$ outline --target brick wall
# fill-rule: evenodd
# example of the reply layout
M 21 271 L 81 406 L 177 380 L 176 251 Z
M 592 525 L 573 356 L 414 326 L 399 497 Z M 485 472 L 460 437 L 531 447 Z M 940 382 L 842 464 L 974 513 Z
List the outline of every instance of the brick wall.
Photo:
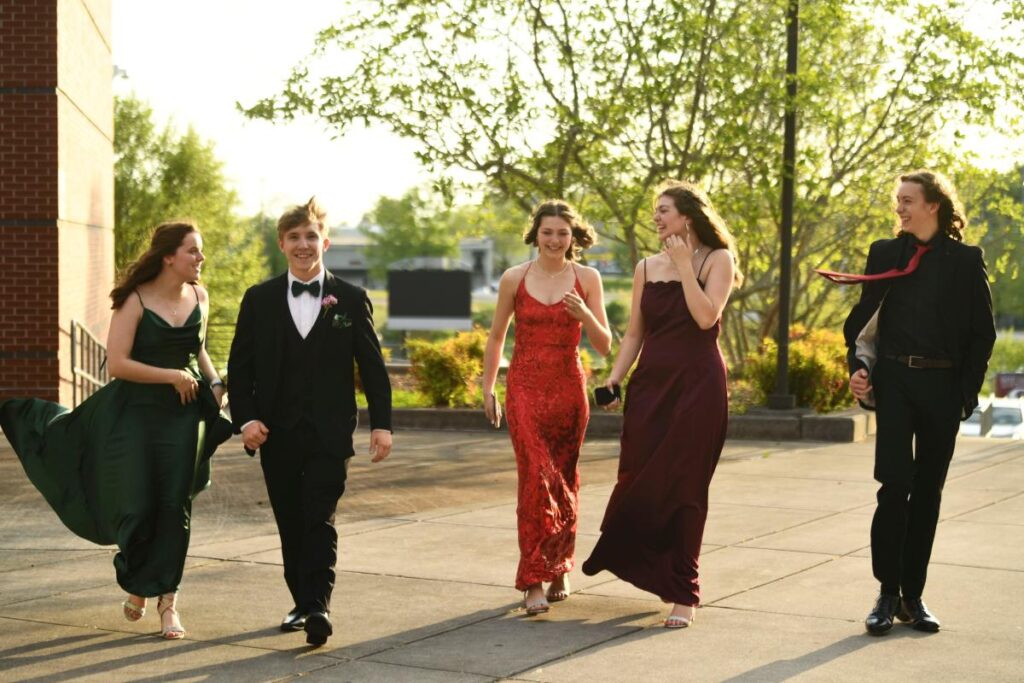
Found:
M 77 319 L 103 338 L 109 318 L 109 306 L 104 303 L 113 278 L 112 104 L 109 0 L 21 0 L 0 3 L 0 301 L 6 302 L 0 308 L 0 397 L 31 396 L 71 403 L 70 350 L 67 335 L 71 319 Z

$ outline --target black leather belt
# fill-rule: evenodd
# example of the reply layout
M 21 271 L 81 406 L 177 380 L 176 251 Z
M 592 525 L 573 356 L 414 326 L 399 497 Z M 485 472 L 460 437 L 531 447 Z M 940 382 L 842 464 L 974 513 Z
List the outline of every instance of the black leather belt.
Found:
M 935 359 L 912 355 L 886 355 L 885 357 L 905 365 L 910 368 L 927 369 L 951 368 L 955 366 L 952 361 L 945 359 Z

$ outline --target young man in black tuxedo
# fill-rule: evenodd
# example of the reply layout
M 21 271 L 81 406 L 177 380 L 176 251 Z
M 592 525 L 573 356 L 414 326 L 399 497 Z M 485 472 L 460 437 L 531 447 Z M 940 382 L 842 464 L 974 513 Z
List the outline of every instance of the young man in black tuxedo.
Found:
M 864 625 L 869 633 L 880 636 L 892 629 L 894 616 L 925 632 L 939 631 L 940 623 L 921 600 L 940 509 L 941 494 L 955 445 L 959 422 L 971 415 L 976 406 L 995 339 L 991 297 L 982 250 L 962 243 L 966 220 L 952 185 L 943 176 L 925 170 L 901 175 L 895 197 L 900 230 L 897 238 L 877 241 L 870 247 L 865 276 L 843 276 L 864 282 L 859 302 L 854 306 L 844 326 L 850 372 L 850 390 L 865 408 L 876 409 L 877 423 L 874 476 L 880 484 L 871 532 L 873 574 L 880 583 L 880 594 Z
M 337 504 L 345 488 L 348 458 L 354 455 L 352 436 L 358 419 L 355 398 L 354 362 L 358 368 L 369 406 L 371 434 L 370 451 L 373 463 L 386 459 L 391 449 L 391 388 L 372 318 L 372 307 L 365 291 L 334 277 L 323 265 L 323 254 L 329 245 L 322 211 L 313 199 L 288 211 L 278 220 L 278 243 L 288 262 L 288 272 L 250 288 L 242 299 L 228 363 L 231 417 L 250 455 L 259 449 L 262 468 L 281 540 L 285 579 L 295 604 L 280 626 L 285 631 L 305 630 L 308 643 L 321 646 L 334 631 L 329 616 L 337 553 L 337 536 L 333 523 Z

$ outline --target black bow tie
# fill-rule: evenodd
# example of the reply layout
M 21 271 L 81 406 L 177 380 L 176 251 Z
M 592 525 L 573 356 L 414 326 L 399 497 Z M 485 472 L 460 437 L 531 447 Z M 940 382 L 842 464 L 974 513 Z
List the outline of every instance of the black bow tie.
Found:
M 298 297 L 304 292 L 308 292 L 315 297 L 319 296 L 321 291 L 321 285 L 319 280 L 304 284 L 296 280 L 291 282 L 291 292 L 293 296 Z

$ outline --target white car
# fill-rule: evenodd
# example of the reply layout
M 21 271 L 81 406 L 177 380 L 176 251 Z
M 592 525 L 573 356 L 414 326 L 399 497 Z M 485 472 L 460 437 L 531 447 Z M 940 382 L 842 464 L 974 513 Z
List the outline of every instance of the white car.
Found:
M 987 407 L 987 403 L 983 403 L 975 408 L 970 417 L 960 423 L 959 434 L 966 436 L 980 436 L 982 411 Z
M 989 436 L 999 438 L 1024 439 L 1024 400 L 1018 399 L 995 399 L 992 403 L 992 426 Z

